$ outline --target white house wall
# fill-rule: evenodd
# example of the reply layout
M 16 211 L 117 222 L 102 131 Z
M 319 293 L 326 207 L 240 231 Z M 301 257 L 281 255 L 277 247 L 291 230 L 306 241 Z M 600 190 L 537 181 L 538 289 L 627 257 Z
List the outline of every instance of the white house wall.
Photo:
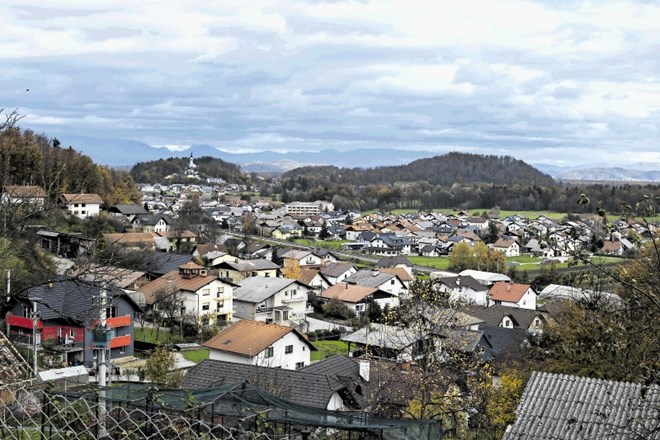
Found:
M 255 365 L 277 368 L 289 369 L 291 370 L 296 369 L 296 364 L 301 362 L 305 366 L 310 365 L 310 350 L 306 343 L 302 341 L 298 335 L 294 332 L 290 332 L 273 344 L 273 357 L 265 357 L 266 349 L 257 355 Z M 286 346 L 293 345 L 293 353 L 286 353 Z

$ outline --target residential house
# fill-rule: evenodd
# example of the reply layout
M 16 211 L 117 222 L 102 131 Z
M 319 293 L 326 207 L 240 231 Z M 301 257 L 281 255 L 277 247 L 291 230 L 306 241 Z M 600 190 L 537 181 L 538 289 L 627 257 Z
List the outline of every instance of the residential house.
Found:
M 142 310 L 124 291 L 115 287 L 81 280 L 76 278 L 59 276 L 45 284 L 30 288 L 20 300 L 12 306 L 5 318 L 9 338 L 16 343 L 31 345 L 35 342 L 46 346 L 59 357 L 63 363 L 92 365 L 95 360 L 94 347 L 103 347 L 111 349 L 110 358 L 115 359 L 133 355 L 134 329 L 134 316 Z M 109 336 L 109 341 L 95 342 L 93 332 L 100 322 L 101 311 L 99 307 L 104 290 L 106 305 L 105 314 L 107 327 L 111 329 Z
M 394 257 L 385 257 L 377 261 L 375 265 L 376 268 L 402 268 L 406 270 L 412 277 L 413 273 L 413 269 L 414 265 L 407 258 L 399 256 Z
M 304 320 L 307 308 L 307 296 L 310 288 L 296 280 L 284 278 L 254 276 L 243 280 L 234 291 L 235 316 L 242 319 L 247 319 L 269 323 L 286 324 L 294 324 Z
M 450 276 L 437 278 L 440 291 L 446 292 L 450 294 L 450 300 L 453 302 L 459 302 L 472 305 L 488 306 L 488 292 L 489 288 L 470 276 L 459 276 Z
M 324 290 L 317 295 L 327 301 L 333 299 L 337 299 L 343 303 L 358 316 L 362 316 L 366 311 L 369 303 L 373 301 L 379 305 L 381 309 L 397 307 L 399 304 L 399 298 L 392 293 L 383 291 L 377 288 L 346 283 L 339 283 Z
M 134 230 L 144 232 L 152 232 L 157 233 L 166 232 L 170 230 L 171 221 L 170 217 L 163 214 L 151 214 L 147 213 L 147 214 L 136 215 L 131 222 Z
M 322 274 L 318 268 L 312 268 L 304 267 L 300 269 L 299 274 L 296 279 L 302 283 L 308 286 L 315 292 L 319 292 L 326 289 L 331 286 L 331 285 L 327 278 Z
M 464 312 L 469 315 L 481 319 L 484 326 L 491 326 L 500 327 L 508 329 L 523 329 L 527 334 L 534 335 L 541 333 L 547 322 L 547 318 L 542 312 L 535 310 L 497 305 L 486 307 L 472 305 L 465 307 Z
M 531 285 L 527 284 L 500 282 L 496 282 L 490 289 L 488 293 L 490 300 L 494 305 L 501 305 L 509 307 L 516 307 L 525 309 L 536 310 L 536 297 L 537 295 Z
M 222 331 L 201 345 L 209 349 L 209 359 L 230 362 L 293 370 L 301 368 L 310 364 L 310 353 L 317 348 L 301 333 L 292 327 L 249 320 L 240 320 Z
M 611 241 L 607 240 L 603 242 L 603 246 L 598 252 L 605 255 L 618 256 L 622 256 L 624 251 L 624 247 L 620 241 Z
M 493 249 L 501 253 L 505 256 L 510 257 L 516 257 L 520 255 L 520 247 L 518 243 L 512 239 L 500 238 L 492 245 L 492 249 Z
M 60 200 L 71 215 L 83 219 L 90 217 L 99 215 L 101 206 L 104 202 L 98 194 L 79 194 L 65 193 L 60 196 Z
M 155 240 L 162 240 L 164 244 L 162 244 L 168 248 L 164 249 L 168 252 L 175 250 L 178 251 L 183 247 L 190 247 L 190 250 L 195 245 L 198 235 L 188 230 L 166 230 L 168 231 L 154 232 Z
M 281 267 L 269 260 L 243 260 L 235 259 L 231 261 L 224 261 L 214 267 L 218 272 L 220 277 L 228 279 L 235 283 L 240 283 L 247 278 L 252 277 L 260 277 L 273 278 L 277 277 Z
M 9 185 L 4 187 L 1 199 L 3 204 L 18 205 L 29 206 L 32 208 L 40 208 L 44 206 L 47 196 L 47 195 L 44 189 L 38 186 L 30 185 L 25 186 L 19 185 Z
M 460 276 L 469 276 L 473 278 L 483 285 L 487 286 L 491 286 L 497 282 L 504 282 L 511 283 L 511 278 L 503 274 L 498 273 L 481 271 L 467 269 L 459 273 Z
M 343 281 L 348 277 L 356 273 L 357 269 L 353 264 L 341 262 L 333 263 L 324 266 L 320 269 L 320 273 L 325 276 L 328 281 L 330 285 L 334 285 Z
M 221 279 L 211 275 L 201 266 L 191 261 L 139 288 L 139 292 L 144 295 L 148 309 L 154 313 L 174 315 L 168 317 L 183 321 L 190 320 L 200 320 L 207 323 L 216 323 L 220 325 L 232 320 L 233 314 L 233 295 L 235 284 L 225 279 Z
M 379 271 L 385 273 L 396 275 L 403 283 L 406 289 L 410 289 L 410 285 L 414 279 L 414 278 L 406 269 L 398 267 L 392 268 L 380 268 Z
M 302 250 L 295 250 L 295 249 L 287 252 L 282 255 L 283 260 L 285 265 L 290 264 L 300 267 L 304 267 L 308 266 L 319 267 L 323 265 L 323 259 L 310 251 Z
M 541 438 L 551 440 L 590 439 L 657 439 L 660 416 L 660 387 L 656 384 L 649 384 L 611 381 L 586 377 L 540 372 L 533 372 L 525 387 L 516 411 L 515 422 L 506 429 L 502 440 L 531 440 Z
M 182 385 L 185 389 L 199 390 L 208 389 L 220 385 L 237 383 L 247 381 L 252 385 L 291 403 L 322 410 L 339 411 L 361 409 L 356 403 L 354 387 L 337 377 L 324 374 L 316 371 L 292 370 L 265 367 L 207 359 L 189 370 L 184 377 Z
M 142 205 L 138 204 L 119 204 L 111 207 L 107 210 L 110 215 L 116 217 L 121 218 L 130 224 L 135 218 L 137 216 L 148 214 L 148 212 Z
M 395 274 L 383 272 L 376 270 L 363 269 L 344 279 L 344 283 L 354 284 L 376 288 L 392 294 L 403 299 L 407 298 L 408 294 L 408 289 L 403 281 Z

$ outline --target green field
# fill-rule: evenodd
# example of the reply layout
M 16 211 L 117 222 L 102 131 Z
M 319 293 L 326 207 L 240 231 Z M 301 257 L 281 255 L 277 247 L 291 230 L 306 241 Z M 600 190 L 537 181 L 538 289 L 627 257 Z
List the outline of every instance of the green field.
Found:
M 560 221 L 567 215 L 565 213 L 550 211 L 527 211 L 505 210 L 500 210 L 500 219 L 517 214 L 528 219 L 535 219 L 542 215 L 556 221 Z M 396 209 L 388 212 L 388 214 L 399 215 L 413 213 L 417 213 L 418 209 Z M 464 211 L 477 216 L 481 216 L 484 211 L 488 212 L 491 208 L 472 208 Z M 448 215 L 457 212 L 452 208 L 445 208 L 443 209 L 433 209 L 433 212 L 439 212 Z M 362 215 L 370 214 L 379 211 L 377 210 L 372 210 L 363 212 Z
M 315 247 L 328 249 L 333 250 L 339 250 L 344 243 L 349 243 L 345 240 L 323 240 L 301 239 L 296 239 L 295 242 L 297 244 L 313 248 Z
M 504 257 L 508 266 L 514 266 L 518 269 L 535 270 L 540 270 L 542 267 L 541 263 L 544 259 L 527 255 L 522 255 L 517 257 Z M 448 257 L 432 257 L 410 256 L 408 258 L 413 264 L 437 269 L 438 270 L 448 270 L 450 265 L 450 261 Z M 616 264 L 622 262 L 622 258 L 598 256 L 593 258 L 592 262 L 596 264 Z M 569 267 L 568 262 L 564 263 L 554 263 L 557 268 L 564 268 Z
M 311 351 L 311 361 L 316 361 L 325 359 L 333 356 L 338 354 L 345 355 L 348 353 L 348 345 L 346 342 L 337 340 L 327 340 L 323 341 L 311 341 L 318 350 L 319 351 Z

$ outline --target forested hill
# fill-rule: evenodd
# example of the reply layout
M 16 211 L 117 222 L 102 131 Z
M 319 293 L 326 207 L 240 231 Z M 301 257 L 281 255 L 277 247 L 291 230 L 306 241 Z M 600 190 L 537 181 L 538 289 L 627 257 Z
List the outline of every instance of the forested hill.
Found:
M 442 156 L 416 160 L 407 165 L 382 167 L 365 169 L 359 168 L 348 169 L 331 166 L 307 167 L 298 168 L 287 172 L 283 175 L 283 179 L 311 178 L 317 180 L 325 180 L 354 185 L 392 184 L 396 182 L 410 182 L 425 181 L 433 185 L 448 186 L 458 183 L 529 184 L 546 186 L 555 184 L 553 179 L 548 175 L 541 172 L 523 161 L 507 156 L 482 155 L 453 152 Z
M 171 176 L 177 181 L 189 181 L 185 176 L 185 172 L 189 164 L 189 158 L 171 158 L 138 163 L 131 169 L 130 174 L 136 182 L 147 183 L 165 182 L 166 177 Z M 200 179 L 213 178 L 221 178 L 232 183 L 243 183 L 246 179 L 242 173 L 237 165 L 226 162 L 221 159 L 208 156 L 198 157 L 193 159 L 196 166 Z
M 16 126 L 0 124 L 0 177 L 2 185 L 36 185 L 45 189 L 50 199 L 54 201 L 63 193 L 97 193 L 108 206 L 119 203 L 134 203 L 140 201 L 140 195 L 128 173 L 95 164 L 90 157 L 82 154 L 70 147 L 63 149 L 57 139 L 48 139 L 45 135 L 37 134 L 30 130 L 23 130 Z

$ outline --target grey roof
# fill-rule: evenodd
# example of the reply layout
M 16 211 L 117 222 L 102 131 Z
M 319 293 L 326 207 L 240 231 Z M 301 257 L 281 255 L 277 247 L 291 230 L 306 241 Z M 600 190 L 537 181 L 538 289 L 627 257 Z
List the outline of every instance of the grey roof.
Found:
M 568 375 L 534 372 L 527 383 L 516 412 L 517 418 L 515 423 L 504 433 L 503 440 L 522 440 L 526 439 L 555 440 L 592 439 L 660 439 L 660 387 L 656 385 L 647 386 L 640 384 L 602 380 Z
M 111 211 L 115 211 L 120 213 L 124 215 L 140 215 L 149 213 L 147 212 L 142 205 L 136 204 L 117 204 L 107 210 Z
M 436 279 L 441 283 L 447 286 L 452 288 L 461 286 L 464 287 L 468 287 L 475 291 L 486 291 L 490 289 L 488 287 L 478 282 L 477 280 L 470 276 L 453 276 L 449 277 L 443 277 Z
M 69 319 L 79 323 L 87 324 L 99 316 L 98 305 L 98 300 L 100 296 L 101 288 L 97 283 L 83 281 L 79 279 L 60 276 L 47 283 L 28 289 L 25 295 L 26 299 L 37 302 L 37 310 L 42 320 Z M 139 306 L 123 290 L 113 287 L 105 288 L 109 304 L 117 298 L 124 297 L 139 310 Z
M 207 359 L 188 371 L 184 377 L 183 382 L 183 388 L 200 389 L 212 388 L 219 385 L 246 380 L 256 386 L 291 402 L 312 407 L 325 409 L 330 399 L 335 392 L 345 389 L 345 385 L 334 378 L 318 372 L 309 372 L 302 370 L 290 370 L 227 362 Z
M 483 335 L 480 342 L 480 345 L 484 352 L 484 359 L 499 363 L 504 363 L 512 357 L 517 356 L 526 345 L 528 341 L 526 331 L 521 328 L 510 329 L 493 325 L 486 325 L 481 328 Z
M 229 261 L 223 262 L 216 266 L 217 268 L 228 267 L 231 269 L 241 272 L 249 272 L 257 270 L 269 270 L 278 269 L 281 267 L 269 260 L 263 259 L 255 259 L 253 260 L 247 260 Z
M 255 276 L 247 278 L 240 282 L 238 287 L 234 289 L 234 300 L 255 303 L 260 303 L 286 288 L 295 283 L 302 286 L 302 284 L 295 280 L 286 278 L 280 278 Z
M 341 337 L 341 341 L 351 342 L 359 344 L 391 349 L 400 351 L 418 341 L 422 336 L 417 330 L 377 323 L 372 323 L 350 334 Z
M 178 269 L 178 267 L 192 260 L 192 255 L 160 252 L 153 252 L 148 257 L 148 271 L 157 275 L 161 275 Z
M 345 279 L 345 282 L 352 283 L 364 286 L 377 288 L 392 279 L 397 278 L 403 284 L 397 275 L 389 273 L 364 269 L 363 269 L 350 276 Z
M 511 317 L 513 320 L 514 327 L 519 327 L 524 329 L 528 329 L 536 317 L 543 316 L 539 311 L 499 305 L 495 305 L 490 307 L 476 306 L 466 306 L 464 312 L 470 315 L 481 319 L 488 325 L 498 326 L 504 317 L 507 316 Z
M 336 263 L 332 263 L 325 266 L 320 269 L 320 271 L 323 275 L 336 278 L 340 276 L 345 273 L 355 266 L 349 263 L 344 263 L 338 262 Z
M 399 265 L 404 265 L 410 267 L 415 266 L 406 258 L 398 256 L 394 257 L 385 257 L 379 260 L 375 265 L 376 267 L 385 268 L 391 268 L 396 267 Z

